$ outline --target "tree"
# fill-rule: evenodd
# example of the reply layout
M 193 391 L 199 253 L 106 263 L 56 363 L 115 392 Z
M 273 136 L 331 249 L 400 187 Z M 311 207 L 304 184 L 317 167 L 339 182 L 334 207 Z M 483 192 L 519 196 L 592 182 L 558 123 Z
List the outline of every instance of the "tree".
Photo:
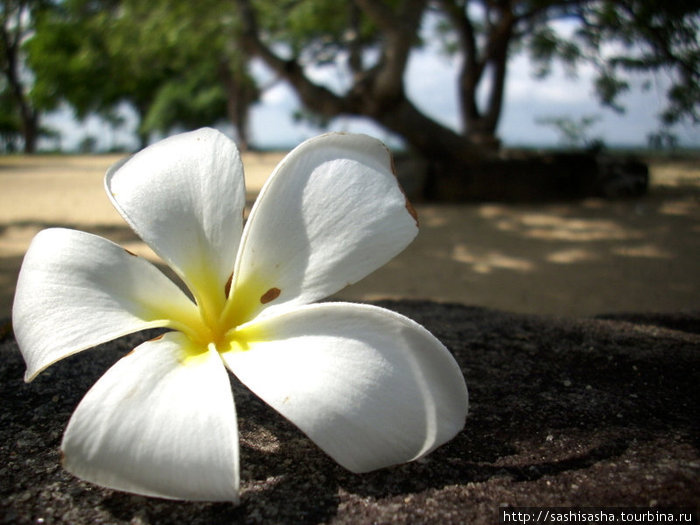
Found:
M 594 64 L 599 74 L 595 84 L 603 103 L 622 111 L 618 96 L 628 88 L 625 72 L 669 69 L 673 80 L 663 118 L 667 124 L 686 118 L 698 123 L 700 48 L 697 41 L 699 9 L 689 2 L 657 0 L 347 0 L 202 0 L 193 4 L 172 0 L 63 0 L 35 17 L 35 35 L 25 44 L 35 79 L 32 98 L 45 106 L 62 96 L 82 117 L 94 111 L 110 118 L 121 102 L 130 102 L 140 116 L 139 133 L 144 144 L 152 133 L 215 123 L 224 114 L 236 125 L 241 143 L 247 143 L 247 114 L 261 92 L 249 71 L 250 60 L 259 59 L 295 90 L 306 111 L 322 121 L 341 115 L 364 115 L 404 138 L 407 144 L 426 157 L 459 167 L 498 149 L 497 129 L 504 103 L 504 88 L 510 58 L 519 51 L 528 51 L 536 63 L 537 72 L 545 76 L 556 58 L 574 68 L 583 61 Z M 458 56 L 458 100 L 461 127 L 452 130 L 422 113 L 406 95 L 405 74 L 411 52 L 423 45 L 421 30 L 428 19 L 436 22 L 428 38 L 439 38 L 445 52 Z M 315 82 L 314 69 L 326 65 L 338 68 L 344 81 L 339 87 Z M 552 25 L 563 19 L 576 20 L 578 29 L 570 38 L 563 38 Z M 13 0 L 23 5 L 31 0 Z
M 166 134 L 179 128 L 192 128 L 224 121 L 227 115 L 236 128 L 240 144 L 247 145 L 247 113 L 260 94 L 247 70 L 247 61 L 230 46 L 230 30 L 223 29 L 227 22 L 219 16 L 224 0 L 206 0 L 193 4 L 169 0 L 142 1 L 138 0 L 67 0 L 38 21 L 36 34 L 27 44 L 30 64 L 35 73 L 35 91 L 39 97 L 64 99 L 81 119 L 95 112 L 110 120 L 115 119 L 121 103 L 129 103 L 139 116 L 138 134 L 143 147 L 154 133 Z
M 22 142 L 22 134 L 21 132 L 22 126 L 19 114 L 16 110 L 16 106 L 14 98 L 9 90 L 5 89 L 0 89 L 0 152 L 15 152 L 19 150 Z
M 419 111 L 406 96 L 402 77 L 411 51 L 417 43 L 419 25 L 426 7 L 426 0 L 406 0 L 398 8 L 372 0 L 340 4 L 331 0 L 321 0 L 309 2 L 259 2 L 255 4 L 247 0 L 235 0 L 240 23 L 238 35 L 241 47 L 251 55 L 259 57 L 280 77 L 287 81 L 295 90 L 303 104 L 311 111 L 327 118 L 343 114 L 367 116 L 403 137 L 412 145 L 427 156 L 446 154 L 466 161 L 476 156 L 476 148 L 466 137 L 437 123 Z M 305 69 L 304 64 L 336 61 L 344 59 L 350 72 L 351 84 L 343 93 L 336 93 L 312 80 Z M 288 56 L 281 56 L 272 44 L 283 44 Z M 376 51 L 379 57 L 373 64 L 368 59 L 369 51 Z M 263 35 L 270 35 L 266 42 Z
M 104 37 L 112 7 L 110 2 L 86 2 L 68 0 L 54 5 L 52 9 L 40 12 L 33 17 L 34 33 L 25 43 L 27 67 L 32 71 L 33 78 L 32 95 L 44 107 L 56 107 L 62 102 L 68 102 L 78 118 L 82 119 L 94 112 L 114 123 L 118 121 L 113 108 L 118 104 L 121 91 L 129 83 L 133 86 L 133 79 L 127 77 L 110 56 Z M 122 64 L 126 59 L 120 58 Z
M 674 77 L 667 93 L 667 105 L 660 115 L 663 123 L 667 125 L 686 119 L 697 125 L 700 120 L 700 46 L 698 42 L 698 31 L 700 27 L 700 8 L 696 3 L 687 1 L 667 2 L 663 0 L 624 0 L 616 2 L 607 2 L 599 6 L 581 6 L 580 15 L 583 22 L 581 38 L 597 52 L 592 59 L 598 63 L 601 73 L 598 78 L 598 91 L 604 103 L 614 106 L 616 97 L 628 88 L 626 82 L 618 76 L 619 71 L 638 72 L 669 70 Z M 613 51 L 602 63 L 598 58 L 603 43 L 618 45 L 620 51 Z
M 661 0 L 433 0 L 357 0 L 340 4 L 332 0 L 234 0 L 239 21 L 238 36 L 241 47 L 252 56 L 259 57 L 281 78 L 290 83 L 307 109 L 326 118 L 346 114 L 367 116 L 405 139 L 408 144 L 428 158 L 438 158 L 462 166 L 498 146 L 496 131 L 501 114 L 508 60 L 516 50 L 528 49 L 544 75 L 555 57 L 562 59 L 572 67 L 584 60 L 594 63 L 600 71 L 596 86 L 603 102 L 616 108 L 618 97 L 627 87 L 619 71 L 633 69 L 647 71 L 668 67 L 675 74 L 667 114 L 677 119 L 688 115 L 697 122 L 698 93 L 698 8 L 685 2 L 665 2 Z M 421 45 L 420 27 L 429 11 L 439 20 L 438 33 L 447 51 L 461 56 L 458 83 L 461 129 L 455 131 L 436 122 L 419 111 L 407 97 L 404 80 L 410 52 Z M 332 62 L 342 65 L 350 82 L 340 91 L 314 82 L 306 65 Z M 576 19 L 581 27 L 569 41 L 558 36 L 551 23 L 564 19 Z M 610 43 L 623 44 L 620 53 L 607 57 L 602 49 Z M 478 94 L 485 90 L 487 95 L 482 102 Z
M 577 120 L 569 116 L 562 116 L 544 117 L 536 120 L 538 124 L 550 126 L 554 127 L 560 135 L 560 142 L 565 146 L 571 148 L 586 148 L 588 149 L 603 146 L 603 141 L 599 138 L 592 138 L 589 133 L 590 128 L 594 126 L 601 118 L 597 115 L 584 115 Z
M 22 46 L 33 30 L 33 19 L 45 6 L 41 0 L 0 0 L 0 74 L 0 106 L 3 111 L 0 120 L 0 133 L 3 137 L 5 150 L 15 150 L 18 136 L 22 138 L 25 153 L 34 153 L 36 144 L 40 131 L 39 118 L 41 112 L 32 99 L 29 88 L 30 84 L 27 71 L 23 69 Z

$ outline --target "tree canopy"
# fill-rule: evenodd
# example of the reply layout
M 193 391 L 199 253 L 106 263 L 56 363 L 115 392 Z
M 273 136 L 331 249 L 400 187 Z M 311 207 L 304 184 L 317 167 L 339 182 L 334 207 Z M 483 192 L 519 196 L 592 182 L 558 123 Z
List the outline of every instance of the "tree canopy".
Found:
M 497 130 L 504 103 L 504 87 L 510 59 L 518 52 L 529 52 L 540 75 L 546 75 L 556 59 L 574 68 L 583 63 L 593 64 L 597 72 L 595 87 L 603 104 L 622 112 L 621 96 L 629 89 L 629 72 L 669 71 L 672 82 L 660 118 L 664 126 L 686 119 L 697 125 L 700 105 L 698 27 L 700 10 L 693 2 L 654 0 L 313 0 L 204 0 L 192 4 L 173 0 L 66 0 L 54 3 L 31 0 L 2 0 L 3 30 L 0 105 L 12 104 L 14 117 L 0 120 L 0 134 L 7 127 L 30 128 L 31 118 L 65 100 L 80 118 L 95 112 L 112 119 L 120 103 L 130 103 L 139 115 L 139 133 L 144 144 L 152 134 L 227 121 L 233 123 L 244 146 L 247 142 L 247 118 L 250 107 L 259 99 L 261 89 L 250 70 L 251 60 L 259 60 L 294 89 L 307 112 L 322 120 L 345 114 L 368 117 L 399 136 L 420 153 L 464 163 L 498 146 Z M 438 40 L 445 52 L 457 56 L 460 129 L 450 129 L 421 112 L 407 95 L 405 74 L 410 54 L 429 38 Z M 22 49 L 32 81 L 24 86 L 25 108 L 13 85 L 8 56 L 11 49 L 18 64 Z M 331 86 L 315 81 L 314 70 L 323 65 L 336 68 L 344 82 Z M 564 37 L 554 25 L 561 20 L 571 21 L 577 30 Z M 20 39 L 9 38 L 19 29 L 19 20 L 28 25 Z M 434 21 L 430 35 L 421 30 L 428 19 Z M 30 16 L 11 18 L 19 7 Z
M 40 96 L 50 98 L 58 95 L 72 106 L 80 119 L 95 112 L 109 119 L 115 117 L 115 111 L 123 101 L 131 104 L 139 116 L 139 135 L 144 145 L 152 133 L 167 133 L 174 128 L 192 128 L 228 120 L 239 126 L 240 142 L 248 142 L 245 134 L 247 111 L 240 108 L 249 106 L 257 99 L 258 91 L 245 66 L 245 60 L 231 47 L 225 20 L 216 14 L 225 6 L 222 0 L 205 0 L 193 4 L 163 0 L 144 2 L 136 0 L 67 0 L 36 21 L 36 35 L 27 43 L 28 63 L 36 75 L 35 89 Z
M 624 72 L 669 69 L 673 80 L 663 118 L 667 124 L 686 117 L 697 124 L 700 95 L 698 91 L 698 7 L 692 3 L 632 0 L 612 1 L 560 0 L 416 0 L 390 1 L 354 0 L 340 9 L 330 0 L 276 2 L 272 0 L 235 0 L 241 22 L 239 41 L 248 53 L 259 57 L 294 87 L 306 107 L 327 117 L 344 113 L 368 116 L 406 139 L 409 144 L 429 155 L 439 155 L 459 161 L 483 152 L 483 146 L 497 145 L 497 127 L 503 107 L 504 84 L 510 57 L 520 50 L 528 50 L 544 76 L 556 58 L 573 68 L 584 61 L 594 65 L 598 73 L 595 84 L 602 103 L 621 111 L 620 96 L 629 86 Z M 417 110 L 406 94 L 404 73 L 411 50 L 422 45 L 419 30 L 429 12 L 438 20 L 436 33 L 446 52 L 459 55 L 458 90 L 461 126 L 456 132 L 441 126 Z M 340 63 L 351 81 L 341 94 L 314 83 L 304 65 L 323 61 Z M 557 34 L 553 24 L 561 20 L 576 22 L 578 28 L 569 39 Z M 485 91 L 488 95 L 481 100 L 479 93 Z

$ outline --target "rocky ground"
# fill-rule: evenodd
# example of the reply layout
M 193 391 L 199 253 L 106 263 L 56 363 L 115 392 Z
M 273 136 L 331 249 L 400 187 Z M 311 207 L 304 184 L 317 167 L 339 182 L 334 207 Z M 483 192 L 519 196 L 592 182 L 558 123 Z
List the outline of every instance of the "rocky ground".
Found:
M 506 313 L 488 309 L 422 301 L 380 302 L 423 323 L 452 351 L 461 366 L 470 389 L 471 406 L 465 429 L 453 440 L 421 461 L 360 475 L 349 474 L 321 452 L 302 433 L 233 380 L 241 431 L 242 501 L 240 505 L 175 502 L 139 497 L 94 487 L 70 476 L 60 466 L 59 443 L 69 416 L 83 394 L 109 366 L 138 342 L 138 337 L 127 338 L 72 357 L 54 365 L 31 384 L 22 383 L 24 367 L 11 332 L 4 333 L 0 350 L 0 523 L 145 524 L 304 523 L 433 523 L 437 524 L 496 523 L 502 506 L 577 506 L 686 508 L 697 514 L 700 503 L 700 439 L 698 413 L 700 358 L 700 315 L 619 315 L 604 319 L 572 319 Z

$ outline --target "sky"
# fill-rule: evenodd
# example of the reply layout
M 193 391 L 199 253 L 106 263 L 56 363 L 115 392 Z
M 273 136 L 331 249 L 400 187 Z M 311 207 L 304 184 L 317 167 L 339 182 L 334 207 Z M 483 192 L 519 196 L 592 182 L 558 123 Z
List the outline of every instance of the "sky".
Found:
M 646 146 L 648 134 L 658 129 L 658 114 L 665 105 L 665 90 L 669 83 L 664 73 L 629 79 L 632 89 L 620 100 L 627 111 L 619 114 L 600 105 L 595 97 L 592 80 L 594 73 L 590 66 L 580 67 L 574 77 L 557 65 L 546 79 L 535 79 L 534 69 L 525 55 L 518 55 L 509 62 L 503 111 L 498 130 L 498 134 L 504 145 L 512 147 L 549 147 L 561 145 L 561 136 L 554 127 L 538 123 L 542 118 L 567 116 L 577 121 L 583 117 L 595 116 L 597 120 L 589 130 L 590 138 L 601 138 L 607 145 L 625 147 Z M 263 85 L 272 84 L 263 94 L 260 102 L 252 108 L 250 132 L 254 146 L 265 149 L 287 149 L 323 131 L 346 131 L 367 133 L 383 140 L 394 147 L 400 144 L 397 138 L 366 119 L 345 117 L 334 119 L 325 130 L 294 121 L 293 114 L 301 106 L 292 89 L 283 81 L 269 82 L 274 79 L 261 63 L 254 63 L 253 73 L 261 79 Z M 451 59 L 439 53 L 436 46 L 429 45 L 423 50 L 413 52 L 406 72 L 405 83 L 409 97 L 422 111 L 438 121 L 459 130 L 456 90 L 457 59 Z M 133 132 L 136 120 L 129 108 L 124 108 L 125 124 L 121 130 L 115 130 L 94 116 L 80 124 L 72 118 L 67 108 L 45 118 L 44 123 L 62 132 L 63 138 L 61 145 L 64 149 L 73 149 L 88 135 L 96 136 L 98 148 L 107 149 L 120 145 L 132 150 L 138 146 Z M 682 145 L 700 147 L 700 134 L 697 127 L 681 125 L 673 129 Z M 314 80 L 337 89 L 343 81 L 334 68 L 324 68 L 311 71 Z M 644 81 L 651 81 L 649 90 L 642 90 Z

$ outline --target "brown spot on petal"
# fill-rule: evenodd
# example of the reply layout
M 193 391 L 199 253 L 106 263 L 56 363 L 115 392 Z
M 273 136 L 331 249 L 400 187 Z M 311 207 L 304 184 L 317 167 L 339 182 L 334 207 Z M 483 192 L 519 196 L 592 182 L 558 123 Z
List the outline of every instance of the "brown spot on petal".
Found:
M 409 200 L 403 188 L 399 182 L 397 177 L 397 184 L 399 189 L 403 195 L 405 200 L 405 207 L 410 215 L 412 216 L 418 229 L 419 225 L 419 221 L 417 212 Z
M 408 212 L 413 218 L 415 220 L 416 226 L 417 227 L 419 227 L 419 222 L 418 215 L 415 209 L 412 205 L 407 197 L 406 196 L 405 202 L 405 206 Z
M 148 342 L 152 342 L 160 340 L 162 337 L 163 339 L 164 334 L 161 334 L 147 341 Z M 125 357 L 129 356 L 135 352 L 136 348 L 135 348 L 130 351 L 123 357 Z
M 262 304 L 266 304 L 276 299 L 280 295 L 281 291 L 279 288 L 274 287 L 271 288 L 260 297 L 260 301 Z
M 390 150 L 385 146 L 384 146 L 387 150 L 389 152 L 390 166 L 391 171 L 394 176 L 398 179 L 398 176 L 395 161 L 393 154 L 391 154 Z
M 225 288 L 224 290 L 226 299 L 227 298 L 228 298 L 232 284 L 233 274 L 230 275 L 232 276 L 230 276 L 225 284 Z
M 419 222 L 418 215 L 415 209 L 409 200 L 403 188 L 399 182 L 394 157 L 386 146 L 387 145 L 383 145 L 389 154 L 390 164 L 390 168 L 392 173 L 396 179 L 397 184 L 405 199 L 405 206 L 408 212 L 413 218 L 416 224 L 416 227 L 419 227 Z
M 136 256 L 138 255 L 133 252 L 125 248 L 124 247 L 124 251 L 125 251 L 130 255 L 136 257 L 138 257 Z

